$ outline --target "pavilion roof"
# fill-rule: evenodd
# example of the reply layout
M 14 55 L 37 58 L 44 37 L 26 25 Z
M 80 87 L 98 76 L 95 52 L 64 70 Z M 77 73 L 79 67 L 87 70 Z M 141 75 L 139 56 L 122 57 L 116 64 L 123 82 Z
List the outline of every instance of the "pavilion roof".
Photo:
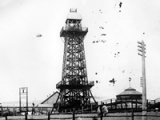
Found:
M 131 87 L 130 87 L 126 89 L 121 93 L 116 96 L 124 96 L 137 95 L 141 95 L 143 94 L 137 91 L 135 91 L 137 90 Z

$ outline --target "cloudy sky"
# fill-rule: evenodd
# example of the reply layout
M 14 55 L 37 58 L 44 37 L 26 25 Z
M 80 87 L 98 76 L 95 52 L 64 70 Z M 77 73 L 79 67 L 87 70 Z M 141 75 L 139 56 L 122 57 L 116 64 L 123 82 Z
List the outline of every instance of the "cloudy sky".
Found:
M 29 91 L 29 101 L 33 102 L 37 100 L 44 100 L 49 95 L 56 91 L 56 84 L 61 80 L 64 43 L 60 37 L 60 31 L 64 24 L 70 8 L 77 8 L 78 13 L 82 14 L 82 24 L 84 27 L 88 27 L 89 31 L 84 40 L 87 65 L 88 79 L 92 81 L 98 81 L 92 89 L 93 95 L 102 99 L 106 99 L 113 98 L 125 89 L 129 87 L 129 76 L 132 80 L 130 85 L 141 93 L 142 89 L 140 86 L 140 78 L 142 75 L 142 62 L 141 58 L 138 54 L 137 47 L 137 41 L 144 41 L 146 45 L 146 68 L 147 90 L 147 99 L 155 99 L 160 97 L 160 91 L 159 87 L 160 83 L 160 66 L 159 62 L 160 56 L 160 0 L 101 0 L 0 0 L 0 86 L 0 102 L 7 101 L 18 101 L 19 97 L 19 87 L 28 87 Z M 114 77 L 117 81 L 114 85 L 108 82 Z

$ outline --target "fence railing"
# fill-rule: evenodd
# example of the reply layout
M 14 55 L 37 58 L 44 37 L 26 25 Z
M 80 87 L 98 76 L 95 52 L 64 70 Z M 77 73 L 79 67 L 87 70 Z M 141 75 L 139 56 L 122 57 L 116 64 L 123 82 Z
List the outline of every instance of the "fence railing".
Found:
M 29 115 L 25 114 L 24 116 L 8 116 L 0 117 L 0 120 L 109 120 L 107 119 L 112 120 L 141 120 L 143 116 L 144 117 L 148 118 L 146 119 L 148 120 L 153 120 L 151 119 L 158 120 L 160 119 L 160 113 L 153 112 L 151 113 L 146 114 L 148 115 L 143 115 L 140 113 L 132 113 L 134 112 L 128 113 L 122 113 L 124 114 L 118 113 L 113 113 L 115 114 L 110 113 L 104 116 L 102 115 L 98 116 L 98 115 L 94 113 L 95 114 L 90 113 L 92 114 L 78 114 L 73 112 L 72 114 L 52 114 L 48 113 L 48 115 Z
M 109 113 L 105 116 L 101 115 L 99 115 L 95 112 L 81 113 L 77 111 L 68 113 L 55 113 L 51 114 L 50 112 L 52 108 L 53 107 L 44 107 L 40 108 L 40 107 L 35 108 L 37 114 L 33 115 L 28 114 L 27 112 L 22 112 L 25 114 L 10 114 L 12 115 L 11 117 L 9 113 L 13 113 L 12 112 L 13 109 L 14 111 L 15 107 L 3 107 L 5 114 L 2 114 L 2 112 L 0 112 L 1 114 L 0 120 L 77 120 L 79 117 L 82 120 L 108 120 L 106 119 L 113 120 L 118 120 L 120 118 L 121 118 L 120 120 L 141 120 L 142 117 L 147 117 L 148 120 L 159 120 L 160 118 L 160 112 L 158 111 L 147 112 L 147 115 L 142 115 L 142 112 L 140 112 L 134 111 L 134 109 L 127 112 L 121 110 L 114 112 L 116 111 L 110 111 L 109 109 Z M 28 109 L 30 113 L 33 107 L 29 107 Z M 20 107 L 16 107 L 17 111 L 19 108 Z M 20 112 L 19 110 L 18 112 Z

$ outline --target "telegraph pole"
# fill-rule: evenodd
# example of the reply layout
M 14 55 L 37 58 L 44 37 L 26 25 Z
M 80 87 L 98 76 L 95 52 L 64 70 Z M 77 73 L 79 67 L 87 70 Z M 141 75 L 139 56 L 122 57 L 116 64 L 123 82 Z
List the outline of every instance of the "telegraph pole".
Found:
M 146 51 L 145 53 L 146 48 L 145 47 L 146 45 L 143 40 L 141 42 L 137 42 L 138 44 L 138 51 L 139 51 L 138 55 L 142 56 L 142 116 L 143 114 L 142 119 L 145 120 L 146 117 L 143 116 L 147 114 L 147 107 L 146 92 L 146 79 L 145 64 L 145 59 L 146 55 L 145 57 Z

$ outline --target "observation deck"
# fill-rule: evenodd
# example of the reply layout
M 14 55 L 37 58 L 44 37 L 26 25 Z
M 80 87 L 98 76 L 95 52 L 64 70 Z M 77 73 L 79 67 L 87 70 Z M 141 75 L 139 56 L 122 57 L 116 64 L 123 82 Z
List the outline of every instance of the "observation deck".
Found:
M 64 37 L 67 35 L 65 34 L 72 33 L 77 33 L 82 35 L 86 35 L 88 31 L 88 28 L 86 27 L 79 27 L 72 25 L 74 26 L 68 26 L 62 27 L 61 31 L 60 32 L 60 37 Z
M 68 89 L 77 89 L 90 88 L 93 86 L 94 86 L 94 81 L 89 81 L 85 83 L 81 84 L 83 83 L 80 83 L 80 81 L 72 80 L 68 82 L 60 81 L 60 82 L 56 84 L 56 88 L 59 89 L 65 89 L 63 88 Z

